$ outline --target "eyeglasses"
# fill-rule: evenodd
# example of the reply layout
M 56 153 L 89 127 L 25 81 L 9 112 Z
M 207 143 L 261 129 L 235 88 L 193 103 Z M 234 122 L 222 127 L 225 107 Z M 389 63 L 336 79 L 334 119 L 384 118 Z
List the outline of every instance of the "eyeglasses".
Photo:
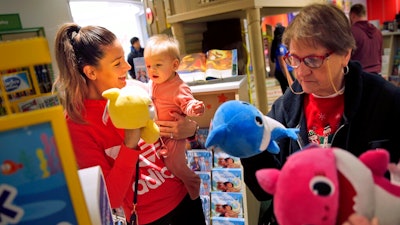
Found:
M 317 56 L 315 55 L 307 56 L 303 58 L 301 58 L 295 55 L 291 55 L 290 52 L 287 52 L 284 57 L 284 60 L 286 64 L 294 68 L 298 68 L 300 66 L 301 62 L 305 62 L 303 63 L 310 68 L 317 68 L 321 67 L 325 59 L 329 57 L 333 52 L 334 51 L 332 51 L 323 56 Z

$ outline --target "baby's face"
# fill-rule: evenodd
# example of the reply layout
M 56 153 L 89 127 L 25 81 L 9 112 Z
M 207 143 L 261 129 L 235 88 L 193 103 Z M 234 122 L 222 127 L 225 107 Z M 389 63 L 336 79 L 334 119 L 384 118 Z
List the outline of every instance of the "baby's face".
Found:
M 173 78 L 179 65 L 179 60 L 177 59 L 172 58 L 169 54 L 163 53 L 161 54 L 146 56 L 145 59 L 146 66 L 148 73 L 149 77 L 154 83 L 159 84 L 163 83 Z

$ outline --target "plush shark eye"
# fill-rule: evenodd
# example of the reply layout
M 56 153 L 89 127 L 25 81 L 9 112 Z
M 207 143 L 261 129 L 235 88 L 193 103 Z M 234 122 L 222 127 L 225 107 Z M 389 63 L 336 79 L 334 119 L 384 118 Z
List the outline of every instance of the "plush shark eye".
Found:
M 256 124 L 261 127 L 263 125 L 263 121 L 261 117 L 257 116 L 256 115 L 255 120 Z
M 331 195 L 335 192 L 335 188 L 332 181 L 326 177 L 324 176 L 317 176 L 313 178 L 312 178 L 310 182 L 310 188 L 312 192 L 313 193 L 318 196 L 327 196 Z

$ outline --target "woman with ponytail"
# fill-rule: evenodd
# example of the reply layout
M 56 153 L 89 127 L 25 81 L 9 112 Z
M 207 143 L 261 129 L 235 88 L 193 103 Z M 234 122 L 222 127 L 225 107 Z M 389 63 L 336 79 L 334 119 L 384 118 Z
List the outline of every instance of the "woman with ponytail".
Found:
M 105 28 L 98 26 L 89 26 L 81 27 L 73 23 L 62 24 L 58 31 L 55 42 L 55 53 L 59 71 L 53 89 L 58 92 L 65 110 L 67 122 L 77 162 L 80 169 L 95 166 L 100 166 L 103 173 L 111 205 L 115 209 L 122 209 L 129 224 L 171 225 L 184 225 L 188 224 L 205 225 L 205 221 L 200 198 L 191 200 L 182 182 L 169 171 L 157 153 L 161 148 L 160 142 L 152 143 L 146 143 L 140 139 L 140 129 L 124 130 L 116 128 L 110 120 L 103 120 L 103 113 L 107 103 L 106 99 L 102 97 L 102 92 L 111 88 L 122 88 L 127 85 L 136 85 L 138 89 L 143 83 L 127 79 L 127 73 L 131 67 L 125 59 L 122 46 L 114 34 Z M 173 114 L 175 121 L 157 121 L 161 136 L 173 136 L 179 138 L 186 138 L 192 136 L 196 131 L 197 123 L 177 114 Z M 137 204 L 133 204 L 134 196 L 137 196 Z

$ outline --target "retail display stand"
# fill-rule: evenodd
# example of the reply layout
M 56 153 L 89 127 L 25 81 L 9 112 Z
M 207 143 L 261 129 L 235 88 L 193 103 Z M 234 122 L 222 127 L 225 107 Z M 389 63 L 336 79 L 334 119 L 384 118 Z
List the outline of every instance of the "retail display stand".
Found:
M 204 102 L 206 109 L 204 115 L 200 117 L 192 117 L 191 119 L 196 120 L 201 128 L 199 134 L 199 138 L 200 142 L 204 142 L 208 128 L 216 110 L 222 103 L 231 100 L 238 100 L 249 101 L 249 93 L 248 89 L 247 76 L 243 75 L 234 77 L 193 83 L 189 83 L 189 85 L 195 98 Z M 239 213 L 238 218 L 231 218 L 231 222 L 235 220 L 243 220 L 246 225 L 257 224 L 260 204 L 245 184 L 242 176 L 240 177 L 241 183 L 241 188 L 240 192 L 234 193 L 228 193 L 222 192 L 233 197 L 238 197 L 238 201 L 242 202 L 242 213 Z M 212 192 L 210 195 L 202 198 L 203 202 L 203 206 L 206 210 L 206 215 L 208 214 L 211 220 L 216 210 L 211 208 L 215 207 L 220 203 L 216 203 L 215 199 L 221 197 L 222 193 L 212 194 L 217 192 Z M 213 153 L 211 161 L 214 161 L 211 165 L 218 165 L 216 164 L 214 157 L 215 152 L 211 149 L 193 149 L 188 151 L 188 164 L 190 164 L 190 158 L 197 156 L 207 159 L 205 150 Z M 216 167 L 216 166 L 210 168 L 200 174 L 207 177 L 204 172 L 209 173 L 212 178 Z M 220 217 L 215 219 L 221 220 L 223 218 Z M 240 173 L 244 172 L 240 167 Z M 210 161 L 205 164 L 210 165 Z M 206 207 L 211 207 L 208 211 Z M 207 186 L 211 187 L 211 183 Z M 214 223 L 218 224 L 216 220 Z
M 91 223 L 91 221 L 78 175 L 78 170 L 62 106 L 55 106 L 48 108 L 22 113 L 11 114 L 0 118 L 0 162 L 2 162 L 2 169 L 0 175 L 0 194 L 1 198 L 0 219 L 1 224 L 39 225 L 46 224 L 77 224 L 84 225 L 101 223 Z
M 0 41 L 0 116 L 8 115 L 13 113 L 46 107 L 41 105 L 36 102 L 42 100 L 42 104 L 46 103 L 49 106 L 58 105 L 58 99 L 51 94 L 53 78 L 53 73 L 51 65 L 51 58 L 47 40 L 45 37 L 33 37 L 23 39 L 4 41 Z M 41 99 L 47 97 L 50 99 Z

